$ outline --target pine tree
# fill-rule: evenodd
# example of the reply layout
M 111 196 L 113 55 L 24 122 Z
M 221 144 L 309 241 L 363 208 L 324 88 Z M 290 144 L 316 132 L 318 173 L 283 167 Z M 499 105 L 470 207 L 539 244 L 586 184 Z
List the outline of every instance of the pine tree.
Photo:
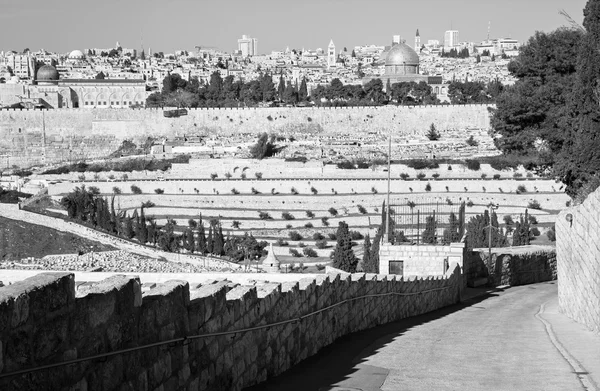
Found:
M 356 272 L 356 268 L 359 260 L 356 257 L 352 248 L 352 243 L 347 223 L 342 221 L 339 224 L 336 234 L 337 241 L 336 246 L 333 252 L 333 267 L 350 273 Z

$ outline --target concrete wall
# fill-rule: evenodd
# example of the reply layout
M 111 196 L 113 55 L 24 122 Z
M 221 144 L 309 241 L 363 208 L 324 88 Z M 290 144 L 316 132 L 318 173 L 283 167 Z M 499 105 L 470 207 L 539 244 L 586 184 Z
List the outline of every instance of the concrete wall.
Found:
M 556 250 L 551 246 L 533 246 L 527 246 L 500 248 L 493 248 L 491 260 L 488 249 L 479 249 L 467 253 L 465 263 L 464 274 L 468 283 L 482 277 L 487 277 L 489 286 L 511 285 L 515 286 L 547 281 L 557 280 L 557 269 Z
M 138 143 L 148 137 L 200 136 L 205 137 L 273 132 L 278 134 L 295 135 L 299 133 L 348 135 L 372 132 L 383 132 L 387 134 L 392 126 L 397 127 L 396 135 L 409 137 L 425 134 L 430 123 L 434 123 L 443 136 L 456 130 L 470 128 L 489 129 L 488 105 L 467 105 L 462 106 L 387 107 L 328 108 L 214 109 L 189 110 L 189 115 L 178 118 L 165 118 L 160 109 L 66 109 L 45 111 L 33 110 L 0 110 L 0 167 L 27 166 L 45 163 L 97 158 L 105 156 L 116 150 L 124 139 L 130 139 Z
M 459 302 L 461 281 L 460 270 L 456 269 L 444 276 L 404 281 L 389 276 L 357 274 L 349 275 L 324 275 L 295 282 L 229 287 L 223 284 L 204 285 L 196 288 L 183 281 L 170 281 L 142 294 L 139 279 L 117 275 L 76 293 L 72 274 L 43 274 L 0 289 L 0 373 L 4 374 L 15 371 L 194 335 L 238 330 L 290 320 L 291 322 L 252 331 L 181 341 L 110 356 L 105 359 L 84 362 L 19 376 L 0 379 L 0 389 L 115 390 L 119 389 L 152 390 L 158 389 L 213 390 L 239 390 L 281 373 L 344 335 L 399 319 L 432 311 Z M 299 317 L 349 299 L 346 303 L 311 316 Z M 382 294 L 378 297 L 358 298 L 370 294 Z
M 593 193 L 580 205 L 563 210 L 558 216 L 556 226 L 558 275 L 559 291 L 559 307 L 562 312 L 576 321 L 583 324 L 593 331 L 600 334 L 600 188 Z
M 403 275 L 408 277 L 415 276 L 444 275 L 447 269 L 452 270 L 457 266 L 463 268 L 464 243 L 453 243 L 444 246 L 438 245 L 391 245 L 386 243 L 380 245 L 379 260 L 379 271 L 383 274 L 389 274 L 389 269 L 390 261 L 403 261 L 404 269 Z

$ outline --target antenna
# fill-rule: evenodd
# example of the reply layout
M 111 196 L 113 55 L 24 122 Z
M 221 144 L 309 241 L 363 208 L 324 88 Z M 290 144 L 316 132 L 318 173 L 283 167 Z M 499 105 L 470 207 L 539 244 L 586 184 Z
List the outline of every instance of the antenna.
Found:
M 491 25 L 491 21 L 489 21 L 488 25 L 487 38 L 488 42 L 490 39 L 490 35 Z

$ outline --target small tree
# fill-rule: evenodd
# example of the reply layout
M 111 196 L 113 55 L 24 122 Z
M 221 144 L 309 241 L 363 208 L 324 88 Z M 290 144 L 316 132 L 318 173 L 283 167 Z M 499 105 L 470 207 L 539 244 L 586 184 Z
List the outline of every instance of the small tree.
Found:
M 333 267 L 351 273 L 356 272 L 356 268 L 359 260 L 356 257 L 352 248 L 352 243 L 349 231 L 348 226 L 345 222 L 340 222 L 336 234 L 337 241 L 336 246 L 333 252 L 332 259 Z
M 432 123 L 426 136 L 431 141 L 436 141 L 440 139 L 440 135 L 435 126 L 434 123 Z
M 338 215 L 338 211 L 335 208 L 331 207 L 328 210 L 328 211 L 331 215 L 332 216 L 336 216 Z
M 262 172 L 255 172 L 255 174 L 254 174 L 257 180 L 258 178 L 258 180 L 262 179 L 263 175 Z

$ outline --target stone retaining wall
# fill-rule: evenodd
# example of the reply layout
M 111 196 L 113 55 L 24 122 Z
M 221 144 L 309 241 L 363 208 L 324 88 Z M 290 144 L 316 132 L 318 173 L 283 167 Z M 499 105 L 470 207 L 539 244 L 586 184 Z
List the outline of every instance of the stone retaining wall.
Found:
M 492 258 L 490 262 L 488 250 L 484 249 L 477 251 L 472 251 L 467 253 L 464 272 L 466 277 L 465 281 L 473 281 L 480 277 L 488 277 L 488 285 L 493 286 L 507 285 L 514 286 L 557 280 L 557 270 L 556 251 L 553 249 L 540 250 L 536 249 L 529 250 L 516 247 L 514 248 L 496 248 L 492 249 Z
M 0 289 L 0 374 L 194 335 L 238 330 L 290 320 L 295 321 L 257 330 L 176 342 L 24 375 L 0 379 L 0 389 L 78 389 L 103 390 L 130 389 L 239 390 L 281 373 L 344 335 L 407 317 L 421 314 L 459 302 L 462 278 L 457 268 L 444 276 L 402 281 L 391 276 L 356 274 L 330 274 L 288 283 L 268 283 L 233 287 L 220 283 L 195 287 L 184 281 L 171 281 L 143 293 L 138 279 L 118 275 L 76 292 L 72 273 L 42 274 Z M 312 316 L 302 316 L 346 300 L 351 300 Z M 357 298 L 369 294 L 384 294 L 378 297 Z
M 559 305 L 560 311 L 578 322 L 583 324 L 596 333 L 600 333 L 600 188 L 586 198 L 583 204 L 563 210 L 557 218 L 556 227 L 559 294 Z

